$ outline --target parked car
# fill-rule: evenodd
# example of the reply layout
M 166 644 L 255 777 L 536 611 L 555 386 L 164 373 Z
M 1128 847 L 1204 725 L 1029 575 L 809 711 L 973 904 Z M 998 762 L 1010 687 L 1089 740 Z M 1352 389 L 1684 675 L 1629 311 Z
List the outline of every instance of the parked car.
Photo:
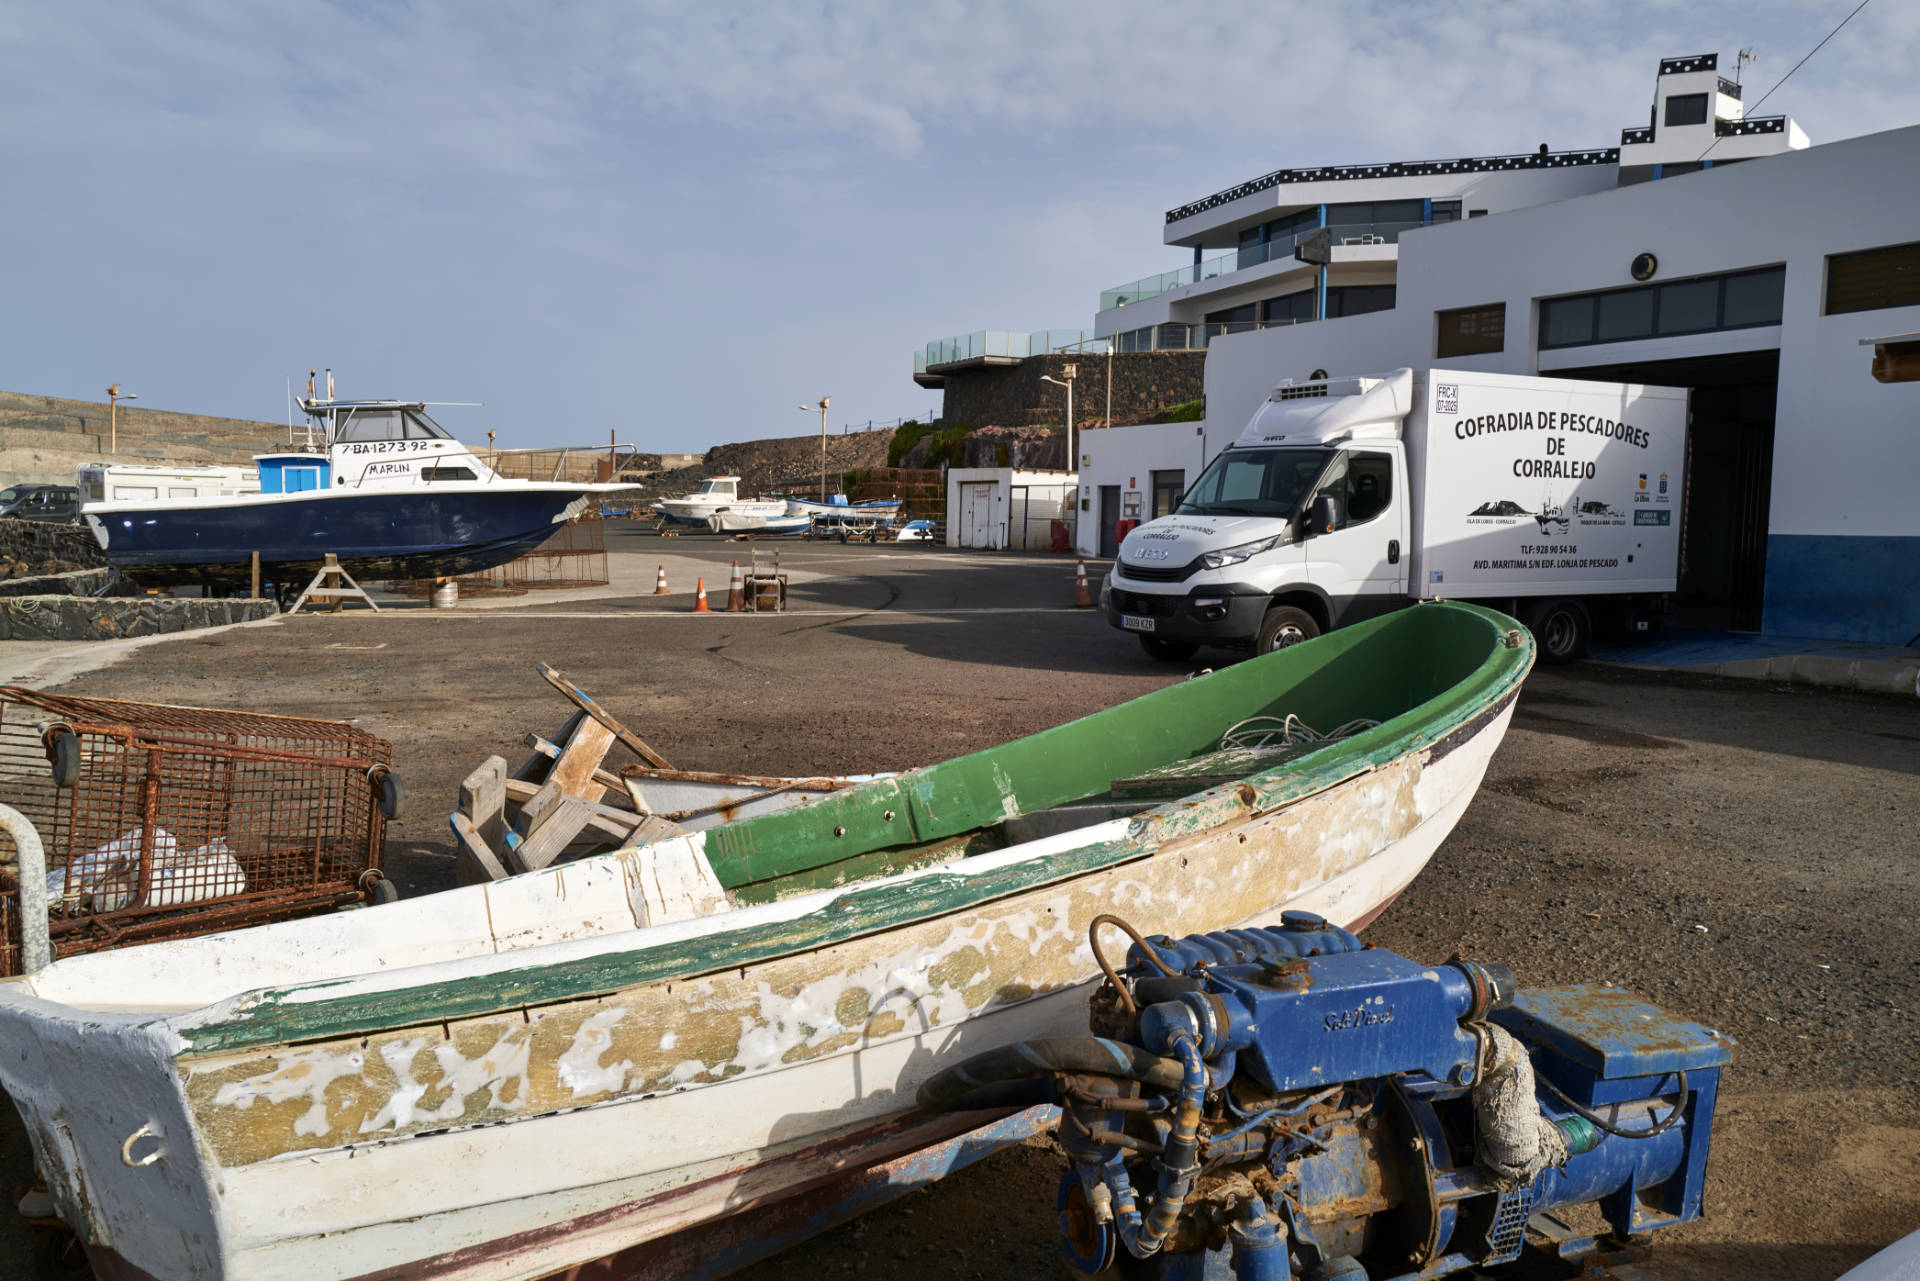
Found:
M 50 522 L 70 522 L 79 519 L 80 496 L 77 488 L 69 486 L 34 485 L 12 487 L 0 493 L 0 517 Z

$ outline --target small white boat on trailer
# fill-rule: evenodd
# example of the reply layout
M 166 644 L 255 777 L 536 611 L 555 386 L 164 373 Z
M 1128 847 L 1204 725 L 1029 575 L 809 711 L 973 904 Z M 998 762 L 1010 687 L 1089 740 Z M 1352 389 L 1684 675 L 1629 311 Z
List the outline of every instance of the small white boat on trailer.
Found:
M 1411 882 L 1466 808 L 1508 723 L 1534 645 L 1513 621 L 1474 606 L 1429 603 L 1252 660 L 999 747 L 665 841 L 373 909 L 65 959 L 0 987 L 0 1082 L 18 1105 L 59 1215 L 79 1233 L 102 1279 L 537 1278 L 602 1259 L 596 1277 L 717 1275 L 1042 1125 L 1048 1110 L 956 1117 L 915 1112 L 914 1091 L 930 1074 L 984 1049 L 1079 1026 L 1096 968 L 1086 935 L 1093 918 L 1122 905 L 1144 926 L 1206 931 L 1270 923 L 1285 909 L 1309 909 L 1352 929 L 1366 924 Z M 1253 733 L 1277 718 L 1351 733 L 1272 752 Z

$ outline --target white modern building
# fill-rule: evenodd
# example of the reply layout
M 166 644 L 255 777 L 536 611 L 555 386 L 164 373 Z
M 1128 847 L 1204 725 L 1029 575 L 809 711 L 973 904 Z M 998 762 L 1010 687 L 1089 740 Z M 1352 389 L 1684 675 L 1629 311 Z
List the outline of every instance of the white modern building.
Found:
M 1248 265 L 1120 301 L 1110 290 L 1097 323 L 1120 340 L 1164 324 L 1207 326 L 1205 448 L 1195 451 L 1192 424 L 1086 432 L 1080 447 L 1080 551 L 1111 552 L 1113 524 L 1132 507 L 1152 515 L 1198 475 L 1198 463 L 1232 441 L 1277 381 L 1428 365 L 1665 384 L 1694 389 L 1679 616 L 1697 625 L 1900 644 L 1920 633 L 1920 383 L 1878 383 L 1866 339 L 1920 331 L 1920 128 L 1905 128 L 1813 147 L 1790 119 L 1743 117 L 1738 93 L 1709 55 L 1662 62 L 1649 125 L 1626 128 L 1617 150 L 1277 173 L 1170 212 L 1166 238 L 1177 244 L 1252 244 Z M 1272 224 L 1307 213 L 1336 232 L 1322 303 L 1318 269 L 1291 259 L 1299 228 Z M 1362 204 L 1374 200 L 1376 242 L 1353 243 L 1338 207 Z M 1422 219 L 1377 217 L 1410 211 L 1417 199 Z

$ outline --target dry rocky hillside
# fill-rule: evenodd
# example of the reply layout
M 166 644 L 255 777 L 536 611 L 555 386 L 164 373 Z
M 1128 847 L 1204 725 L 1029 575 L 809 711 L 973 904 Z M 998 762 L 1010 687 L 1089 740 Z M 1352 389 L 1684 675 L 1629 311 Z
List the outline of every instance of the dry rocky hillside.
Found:
M 714 447 L 699 464 L 650 476 L 641 486 L 641 504 L 690 493 L 707 477 L 733 475 L 741 477 L 740 492 L 744 495 L 785 493 L 803 497 L 818 497 L 821 472 L 819 435 L 724 444 Z M 846 471 L 886 466 L 892 429 L 826 436 L 828 492 L 839 492 Z

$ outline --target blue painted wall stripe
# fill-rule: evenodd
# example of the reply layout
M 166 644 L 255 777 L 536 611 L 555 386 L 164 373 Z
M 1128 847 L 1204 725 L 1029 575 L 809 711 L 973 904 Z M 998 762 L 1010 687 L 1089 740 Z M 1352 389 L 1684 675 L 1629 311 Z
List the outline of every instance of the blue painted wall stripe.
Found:
M 1763 631 L 1769 634 L 1830 638 L 1880 644 L 1905 645 L 1920 631 L 1920 536 L 1772 535 L 1768 536 Z

